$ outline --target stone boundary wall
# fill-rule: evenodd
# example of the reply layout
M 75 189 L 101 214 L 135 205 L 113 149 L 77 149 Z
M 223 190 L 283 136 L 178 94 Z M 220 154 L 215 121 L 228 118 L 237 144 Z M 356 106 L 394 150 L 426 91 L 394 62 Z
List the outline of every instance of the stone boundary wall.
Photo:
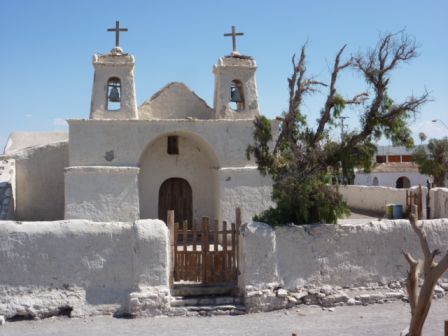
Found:
M 166 224 L 158 220 L 139 220 L 132 223 L 101 223 L 82 220 L 48 222 L 20 222 L 0 221 L 0 314 L 10 318 L 18 317 L 37 318 L 67 313 L 71 316 L 83 316 L 94 314 L 160 315 L 169 309 L 169 236 Z
M 239 287 L 245 295 L 246 306 L 249 311 L 270 310 L 287 306 L 289 293 L 293 293 L 291 300 L 297 300 L 308 297 L 310 288 L 316 288 L 320 286 L 327 286 L 339 288 L 361 288 L 374 286 L 386 286 L 391 283 L 403 281 L 407 274 L 408 265 L 402 254 L 402 249 L 412 252 L 413 257 L 421 257 L 421 249 L 416 236 L 407 220 L 383 220 L 360 225 L 340 225 L 322 224 L 297 226 L 293 225 L 275 228 L 263 223 L 250 223 L 242 226 L 240 241 L 240 270 Z M 438 248 L 443 252 L 447 250 L 448 234 L 448 219 L 422 221 L 427 233 L 431 249 Z M 317 298 L 318 289 L 312 296 L 313 300 Z
M 345 185 L 347 186 L 340 186 L 339 191 L 351 209 L 374 212 L 381 214 L 385 214 L 386 210 L 386 204 L 392 203 L 397 204 L 403 204 L 403 211 L 406 211 L 406 189 L 399 189 L 390 187 L 376 186 Z M 423 218 L 426 218 L 426 200 L 427 188 L 423 186 Z M 419 187 L 412 187 L 413 191 Z

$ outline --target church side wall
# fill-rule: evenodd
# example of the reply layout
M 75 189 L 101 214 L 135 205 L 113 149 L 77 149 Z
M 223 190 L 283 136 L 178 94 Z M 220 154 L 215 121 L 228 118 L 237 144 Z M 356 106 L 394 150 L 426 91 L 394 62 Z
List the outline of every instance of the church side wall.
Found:
M 227 169 L 223 168 L 218 171 L 218 177 L 220 188 L 220 193 L 221 197 L 218 200 L 218 208 L 220 211 L 220 218 L 229 222 L 235 222 L 235 210 L 237 207 L 241 208 L 241 214 L 243 223 L 252 221 L 254 215 L 257 215 L 275 204 L 271 201 L 272 183 L 271 178 L 261 176 L 259 172 L 254 166 L 250 168 L 231 168 Z
M 35 147 L 14 153 L 12 156 L 16 161 L 16 173 L 15 202 L 16 206 L 15 211 L 15 219 L 26 221 L 49 220 L 58 220 L 64 218 L 64 169 L 68 164 L 68 145 L 66 141 L 57 143 Z
M 71 167 L 66 169 L 65 178 L 65 186 L 66 190 L 65 201 L 65 219 L 86 219 L 94 221 L 132 221 L 140 218 L 139 206 L 138 183 L 138 177 L 139 169 L 135 167 Z
M 167 308 L 169 291 L 169 235 L 165 224 L 157 220 L 140 220 L 133 223 L 100 223 L 78 220 L 48 222 L 16 222 L 6 221 L 0 222 L 0 263 L 2 267 L 0 274 L 0 314 L 9 318 L 14 316 L 41 317 L 57 314 L 60 309 L 72 309 L 71 316 L 83 316 L 93 314 L 104 314 L 133 312 L 141 314 L 143 309 L 147 315 L 155 314 Z M 146 300 L 152 300 L 152 305 L 141 305 Z

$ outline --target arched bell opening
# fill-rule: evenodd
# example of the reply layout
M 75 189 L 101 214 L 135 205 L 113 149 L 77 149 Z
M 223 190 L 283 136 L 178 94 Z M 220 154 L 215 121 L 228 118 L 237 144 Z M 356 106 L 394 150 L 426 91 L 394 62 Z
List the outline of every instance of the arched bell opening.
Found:
M 107 104 L 107 110 L 110 111 L 116 111 L 121 109 L 121 100 L 122 94 L 121 81 L 118 77 L 113 77 L 108 80 L 107 85 L 107 95 L 106 100 Z
M 230 98 L 229 107 L 234 110 L 236 111 L 240 111 L 244 110 L 245 106 L 244 94 L 243 85 L 241 81 L 236 79 L 231 82 L 230 93 Z

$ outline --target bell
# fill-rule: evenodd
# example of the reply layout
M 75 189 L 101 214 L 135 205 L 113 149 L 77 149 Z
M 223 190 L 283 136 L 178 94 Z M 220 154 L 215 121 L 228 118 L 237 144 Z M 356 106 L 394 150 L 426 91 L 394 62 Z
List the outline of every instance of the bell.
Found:
M 232 87 L 231 90 L 231 102 L 239 103 L 243 101 L 241 95 L 240 88 L 238 87 Z
M 117 87 L 112 87 L 109 96 L 109 101 L 112 102 L 120 102 L 120 96 L 119 91 Z

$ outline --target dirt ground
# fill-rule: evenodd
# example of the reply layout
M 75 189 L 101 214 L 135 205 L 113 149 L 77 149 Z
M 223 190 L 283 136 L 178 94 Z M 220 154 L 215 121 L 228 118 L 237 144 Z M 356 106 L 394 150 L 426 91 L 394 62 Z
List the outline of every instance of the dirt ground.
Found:
M 5 326 L 0 326 L 0 336 L 28 336 L 32 335 L 47 336 L 53 335 L 68 336 L 149 335 L 165 336 L 169 335 L 196 336 L 243 335 L 283 335 L 290 336 L 294 332 L 299 336 L 327 336 L 331 335 L 376 336 L 399 335 L 401 330 L 407 326 L 410 318 L 409 307 L 405 302 L 390 303 L 365 306 L 339 307 L 332 312 L 319 307 L 303 306 L 298 308 L 267 313 L 252 314 L 237 316 L 152 318 L 132 319 L 118 319 L 110 317 L 93 317 L 81 319 L 57 318 L 35 321 L 8 322 Z M 444 321 L 448 319 L 448 297 L 434 301 L 425 327 L 424 336 L 443 336 Z

